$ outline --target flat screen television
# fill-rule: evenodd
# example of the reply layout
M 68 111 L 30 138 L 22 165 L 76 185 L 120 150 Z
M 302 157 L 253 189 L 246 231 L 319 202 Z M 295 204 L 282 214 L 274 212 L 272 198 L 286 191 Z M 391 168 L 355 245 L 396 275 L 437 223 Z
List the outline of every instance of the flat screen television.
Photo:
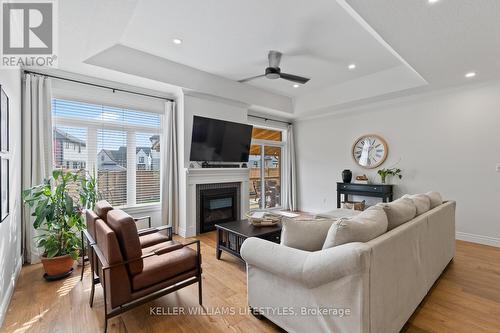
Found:
M 239 123 L 225 121 L 197 116 L 194 116 L 193 122 L 192 139 L 190 157 L 190 161 L 225 162 L 248 162 L 252 130 L 253 126 Z

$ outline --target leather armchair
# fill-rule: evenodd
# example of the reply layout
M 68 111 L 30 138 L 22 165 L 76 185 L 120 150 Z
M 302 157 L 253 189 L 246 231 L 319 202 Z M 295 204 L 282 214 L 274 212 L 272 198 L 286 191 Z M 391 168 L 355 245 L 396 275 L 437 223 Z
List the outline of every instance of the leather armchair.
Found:
M 95 231 L 95 242 L 90 245 L 97 264 L 91 266 L 92 270 L 97 266 L 104 292 L 105 326 L 106 332 L 108 319 L 120 314 L 134 307 L 198 282 L 199 301 L 202 305 L 201 262 L 200 244 L 198 240 L 185 244 L 174 241 L 163 242 L 146 248 L 141 248 L 140 237 L 134 219 L 123 211 L 115 209 L 108 212 L 107 217 L 107 223 L 99 218 L 94 221 Z M 84 230 L 88 238 L 92 238 L 88 230 Z M 196 249 L 189 247 L 196 245 Z
M 156 248 L 168 245 L 172 240 L 172 228 L 169 226 L 151 227 L 151 218 L 148 216 L 144 217 L 138 218 L 133 218 L 134 222 L 136 223 L 143 220 L 148 220 L 148 228 L 146 229 L 137 230 L 137 233 L 141 247 L 150 251 Z M 108 219 L 108 213 L 115 209 L 105 200 L 101 200 L 96 203 L 95 207 L 95 211 L 89 210 L 86 211 L 87 234 L 82 232 L 82 249 L 84 249 L 84 242 L 87 241 L 89 247 L 96 243 L 96 222 L 99 218 L 106 223 Z M 91 281 L 92 283 L 89 303 L 92 307 L 95 289 L 95 285 L 100 283 L 99 268 L 99 262 L 95 257 L 95 253 L 90 253 L 89 250 L 88 256 L 91 267 L 93 268 L 91 276 Z M 85 266 L 85 262 L 84 258 L 85 252 L 81 250 L 82 261 L 81 280 L 83 280 L 83 275 Z

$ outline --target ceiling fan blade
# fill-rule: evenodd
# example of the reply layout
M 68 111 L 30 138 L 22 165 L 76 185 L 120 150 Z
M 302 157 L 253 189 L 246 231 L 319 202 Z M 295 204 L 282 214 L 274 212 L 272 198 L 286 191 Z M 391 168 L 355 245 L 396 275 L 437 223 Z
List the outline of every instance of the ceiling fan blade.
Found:
M 303 77 L 295 75 L 284 73 L 280 73 L 280 78 L 302 84 L 308 83 L 307 82 L 311 79 Z
M 258 78 L 266 76 L 264 75 L 266 74 L 262 74 L 260 75 L 259 75 L 247 78 L 240 80 L 237 81 L 241 83 L 242 83 Z
M 269 64 L 269 68 L 270 67 L 278 68 L 281 60 L 282 54 L 281 52 L 270 50 L 268 56 Z

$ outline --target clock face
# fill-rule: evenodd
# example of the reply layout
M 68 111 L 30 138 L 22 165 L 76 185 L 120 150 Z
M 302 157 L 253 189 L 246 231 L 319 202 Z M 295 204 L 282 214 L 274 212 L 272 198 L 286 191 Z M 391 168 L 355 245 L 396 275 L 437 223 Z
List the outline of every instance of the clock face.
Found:
M 381 137 L 377 135 L 366 135 L 361 137 L 354 143 L 352 152 L 354 160 L 361 166 L 365 168 L 375 168 L 382 164 L 385 160 L 387 158 L 388 148 L 386 141 Z

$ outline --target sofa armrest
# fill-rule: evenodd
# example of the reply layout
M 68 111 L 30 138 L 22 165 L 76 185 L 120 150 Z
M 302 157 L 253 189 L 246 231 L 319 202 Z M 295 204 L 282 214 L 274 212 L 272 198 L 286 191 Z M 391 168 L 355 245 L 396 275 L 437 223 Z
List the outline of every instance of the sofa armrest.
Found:
M 314 288 L 350 275 L 365 272 L 369 265 L 369 260 L 370 248 L 363 243 L 350 243 L 319 251 L 313 252 L 309 252 L 280 245 L 261 239 L 252 237 L 244 241 L 240 251 L 242 258 L 246 261 L 248 265 L 252 265 L 279 276 L 297 281 L 309 288 Z

